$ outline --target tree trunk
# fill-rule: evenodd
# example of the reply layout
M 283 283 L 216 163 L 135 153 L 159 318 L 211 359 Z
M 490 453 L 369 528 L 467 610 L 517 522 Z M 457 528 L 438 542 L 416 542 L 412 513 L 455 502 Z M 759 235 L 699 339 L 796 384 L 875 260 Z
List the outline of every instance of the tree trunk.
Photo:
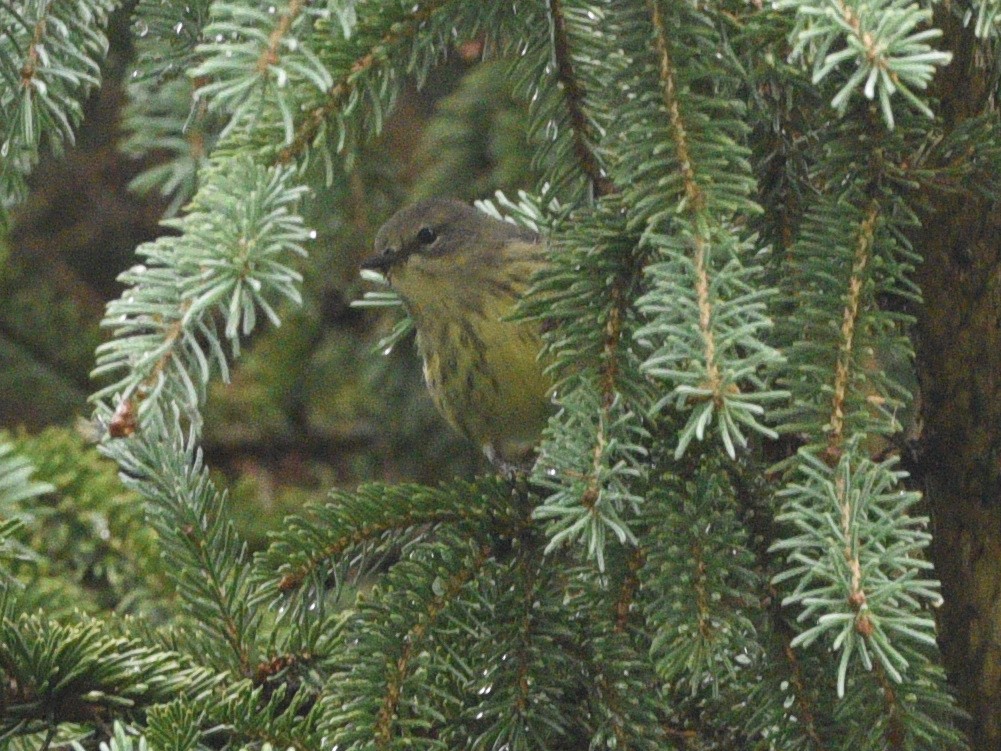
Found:
M 1001 221 L 996 204 L 957 196 L 924 218 L 920 250 L 926 259 L 917 274 L 926 302 L 919 316 L 919 369 L 923 420 L 920 471 L 932 512 L 934 540 L 932 551 L 945 598 L 940 614 L 940 641 L 950 678 L 971 718 L 969 730 L 975 751 L 1001 750 L 1001 251 Z

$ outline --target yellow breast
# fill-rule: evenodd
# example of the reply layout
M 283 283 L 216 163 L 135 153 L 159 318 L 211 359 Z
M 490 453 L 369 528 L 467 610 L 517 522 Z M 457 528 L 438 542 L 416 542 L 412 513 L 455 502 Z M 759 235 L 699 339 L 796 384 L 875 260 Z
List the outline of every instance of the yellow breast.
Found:
M 491 455 L 513 463 L 524 457 L 534 446 L 550 412 L 551 379 L 543 373 L 544 366 L 539 357 L 542 343 L 537 322 L 514 322 L 506 320 L 540 262 L 538 246 L 527 246 L 532 251 L 472 273 L 455 273 L 457 268 L 437 268 L 427 261 L 407 267 L 406 279 L 394 279 L 394 286 L 401 290 L 416 324 L 419 347 L 424 360 L 425 377 L 434 402 L 447 421 Z

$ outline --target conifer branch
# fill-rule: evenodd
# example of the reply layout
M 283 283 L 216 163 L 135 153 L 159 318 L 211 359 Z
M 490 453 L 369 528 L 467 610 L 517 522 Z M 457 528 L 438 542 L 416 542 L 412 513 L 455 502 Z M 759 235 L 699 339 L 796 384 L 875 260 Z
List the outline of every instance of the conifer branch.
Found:
M 116 715 L 136 716 L 151 706 L 182 697 L 193 700 L 205 697 L 219 681 L 218 675 L 176 652 L 151 647 L 139 640 L 108 634 L 108 624 L 82 616 L 67 624 L 53 622 L 38 615 L 0 618 L 0 708 L 0 743 L 7 741 L 11 735 L 27 734 L 67 723 L 99 724 Z
M 21 79 L 21 85 L 28 90 L 29 95 L 33 95 L 33 91 L 32 80 L 35 76 L 38 59 L 38 47 L 42 42 L 46 28 L 47 15 L 42 15 L 35 23 L 32 38 L 25 52 L 25 61 L 20 71 Z M 46 14 L 52 6 L 50 4 L 46 9 Z
M 638 416 L 647 399 L 639 373 L 640 360 L 629 345 L 638 321 L 633 299 L 640 284 L 644 253 L 637 250 L 636 238 L 627 228 L 620 194 L 616 193 L 598 199 L 592 207 L 578 210 L 554 231 L 554 244 L 559 246 L 552 265 L 540 279 L 525 308 L 533 317 L 552 323 L 550 345 L 562 403 L 574 424 L 552 423 L 535 469 L 538 483 L 558 490 L 534 510 L 535 518 L 552 518 L 550 549 L 567 540 L 585 536 L 588 550 L 602 568 L 605 533 L 610 530 L 621 542 L 636 541 L 620 513 L 637 507 L 639 496 L 626 490 L 625 478 L 642 474 L 645 432 Z M 613 237 L 607 234 L 609 224 L 622 231 Z
M 278 21 L 269 36 L 267 46 L 258 59 L 256 69 L 259 74 L 265 74 L 270 66 L 278 64 L 280 59 L 279 48 L 284 39 L 288 35 L 293 23 L 303 10 L 306 0 L 291 0 L 288 6 L 280 15 Z
M 712 327 L 713 305 L 710 296 L 710 282 L 706 264 L 706 256 L 709 239 L 703 229 L 705 225 L 700 216 L 705 210 L 706 204 L 703 192 L 696 179 L 695 167 L 689 147 L 688 137 L 677 99 L 677 83 L 669 45 L 669 34 L 657 0 L 647 0 L 655 33 L 655 44 L 658 57 L 663 102 L 669 116 L 678 166 L 682 176 L 685 200 L 684 207 L 694 220 L 694 259 L 699 329 L 704 345 L 704 354 L 707 379 L 705 386 L 718 406 L 722 405 L 722 380 L 716 357 L 715 334 Z
M 762 422 L 766 404 L 786 397 L 767 383 L 770 371 L 783 357 L 761 337 L 772 326 L 763 302 L 773 293 L 743 259 L 753 252 L 753 238 L 742 237 L 741 225 L 761 208 L 748 197 L 755 185 L 741 140 L 740 103 L 725 96 L 700 93 L 706 86 L 715 91 L 719 85 L 706 68 L 702 57 L 723 44 L 700 9 L 647 0 L 645 16 L 627 28 L 629 42 L 654 42 L 642 74 L 629 70 L 622 84 L 644 88 L 644 98 L 656 97 L 658 114 L 666 123 L 653 122 L 665 149 L 637 145 L 617 167 L 639 173 L 643 178 L 629 183 L 627 205 L 644 228 L 642 243 L 652 245 L 655 253 L 647 275 L 653 286 L 637 303 L 650 320 L 635 335 L 654 350 L 642 366 L 646 373 L 667 379 L 674 387 L 651 406 L 655 414 L 673 402 L 677 409 L 691 405 L 685 426 L 680 429 L 675 454 L 679 459 L 693 440 L 701 440 L 714 423 L 729 456 L 736 457 L 736 447 L 747 444 L 746 429 L 774 438 L 775 433 Z M 649 116 L 639 108 L 629 110 L 630 134 L 641 144 L 651 126 Z
M 788 498 L 777 521 L 795 524 L 798 535 L 773 543 L 771 551 L 790 551 L 786 570 L 772 578 L 775 583 L 795 579 L 795 590 L 783 599 L 783 605 L 798 604 L 804 608 L 799 620 L 814 619 L 813 624 L 790 641 L 790 647 L 808 646 L 827 633 L 840 652 L 837 693 L 844 697 L 853 654 L 861 661 L 869 679 L 878 683 L 877 666 L 896 682 L 908 681 L 911 686 L 920 685 L 925 657 L 906 658 L 905 651 L 909 644 L 922 649 L 935 647 L 934 622 L 927 613 L 926 604 L 940 601 L 937 582 L 923 574 L 931 565 L 920 557 L 930 538 L 923 528 L 926 520 L 909 514 L 919 495 L 896 489 L 903 473 L 892 471 L 892 462 L 872 463 L 858 448 L 860 437 L 855 435 L 833 469 L 807 449 L 800 449 L 798 468 L 806 482 L 794 483 L 780 493 Z M 894 697 L 881 689 L 888 721 L 898 715 Z M 907 726 L 906 738 L 917 731 Z
M 109 435 L 114 438 L 125 438 L 131 436 L 138 427 L 137 407 L 163 376 L 172 359 L 176 356 L 178 343 L 184 331 L 183 322 L 191 305 L 191 300 L 185 300 L 180 303 L 176 320 L 164 330 L 160 356 L 153 360 L 148 375 L 143 379 L 133 382 L 121 396 L 114 412 L 108 424 Z
M 555 62 L 557 79 L 562 88 L 564 102 L 569 115 L 573 142 L 573 151 L 590 183 L 595 197 L 607 195 L 616 191 L 614 184 L 603 172 L 598 158 L 592 145 L 594 141 L 583 106 L 586 94 L 574 70 L 572 59 L 572 52 L 561 0 L 547 0 L 552 27 L 553 58 Z
M 289 595 L 316 577 L 321 565 L 340 565 L 347 553 L 362 550 L 368 555 L 400 543 L 408 531 L 443 525 L 497 525 L 507 534 L 516 523 L 511 517 L 510 495 L 505 485 L 496 478 L 485 478 L 473 484 L 457 482 L 436 488 L 414 485 L 362 485 L 353 493 L 336 493 L 330 504 L 314 509 L 307 517 L 288 517 L 282 531 L 259 560 L 260 568 L 274 576 L 273 585 L 281 595 Z
M 685 125 L 681 114 L 677 97 L 677 85 L 674 67 L 671 58 L 669 40 L 670 36 L 657 0 L 646 0 L 655 34 L 655 46 L 659 61 L 659 73 L 663 103 L 669 115 L 674 147 L 677 153 L 677 164 L 683 178 L 684 193 L 693 212 L 701 212 L 705 207 L 705 198 L 696 178 Z
M 770 645 L 781 657 L 764 657 L 777 666 L 784 664 L 785 668 L 774 681 L 780 685 L 785 680 L 791 685 L 795 698 L 796 718 L 795 727 L 801 727 L 812 751 L 829 751 L 820 734 L 817 717 L 824 717 L 824 709 L 815 705 L 807 687 L 813 676 L 808 677 L 792 643 L 798 633 L 790 626 L 783 613 L 782 596 L 772 582 L 766 582 L 760 607 L 767 613 L 769 630 L 775 635 Z M 749 474 L 738 464 L 728 466 L 728 473 L 738 490 L 737 497 L 741 500 L 742 515 L 750 527 L 750 535 L 757 567 L 766 571 L 774 565 L 767 544 L 777 535 L 773 512 L 768 507 L 772 502 L 773 490 L 763 475 Z M 782 718 L 792 726 L 791 719 L 783 704 Z
M 440 9 L 450 4 L 453 0 L 429 0 L 415 5 L 406 23 L 395 24 L 368 50 L 356 59 L 352 65 L 328 91 L 324 103 L 312 109 L 304 120 L 296 129 L 290 143 L 278 152 L 276 163 L 283 165 L 290 164 L 308 148 L 328 118 L 340 109 L 355 90 L 363 74 L 385 62 L 385 57 L 378 52 L 383 48 L 389 47 L 416 33 L 422 23 L 429 19 Z
M 755 661 L 762 652 L 751 617 L 760 598 L 754 555 L 748 548 L 748 532 L 738 509 L 732 486 L 716 474 L 714 465 L 705 461 L 689 480 L 665 481 L 648 500 L 640 543 L 646 552 L 644 568 L 638 573 L 642 582 L 640 604 L 650 642 L 650 655 L 658 675 L 672 686 L 687 683 L 694 695 L 710 686 L 714 695 L 741 671 L 747 660 Z
M 426 509 L 414 509 L 412 513 L 395 515 L 378 521 L 354 527 L 347 535 L 321 548 L 315 548 L 305 561 L 298 562 L 294 569 L 285 572 L 279 581 L 277 587 L 282 594 L 287 594 L 300 588 L 304 582 L 311 578 L 320 566 L 343 555 L 347 551 L 357 547 L 370 540 L 378 539 L 391 532 L 401 532 L 422 525 L 435 525 L 466 520 L 470 519 L 474 514 L 465 515 L 453 508 L 430 512 Z
M 404 681 L 410 669 L 410 662 L 416 650 L 421 649 L 423 639 L 438 617 L 465 585 L 473 579 L 491 556 L 493 550 L 488 546 L 482 546 L 468 566 L 457 572 L 444 583 L 441 594 L 434 596 L 428 603 L 421 617 L 402 638 L 404 646 L 395 664 L 391 667 L 381 705 L 378 711 L 373 733 L 375 749 L 388 749 L 393 738 L 393 730 Z
M 117 403 L 108 427 L 113 437 L 127 437 L 137 430 L 144 416 L 162 402 L 173 402 L 196 424 L 207 386 L 214 372 L 228 378 L 228 359 L 221 340 L 229 342 L 234 356 L 239 352 L 239 338 L 254 329 L 259 310 L 274 324 L 280 323 L 274 307 L 281 299 L 299 300 L 299 273 L 288 265 L 288 255 L 305 255 L 303 244 L 311 235 L 294 209 L 305 189 L 292 183 L 290 170 L 260 168 L 249 160 L 230 161 L 225 172 L 212 170 L 184 218 L 164 221 L 164 225 L 185 231 L 183 235 L 162 237 L 137 249 L 149 265 L 137 265 L 120 275 L 119 280 L 130 285 L 122 297 L 109 303 L 102 325 L 114 330 L 115 338 L 98 348 L 97 366 L 91 376 L 118 373 L 118 379 L 91 396 L 92 402 L 112 397 Z
M 797 16 L 797 24 L 791 35 L 794 46 L 791 58 L 811 57 L 815 85 L 846 64 L 855 66 L 844 78 L 831 103 L 841 114 L 845 113 L 852 95 L 859 90 L 869 100 L 878 99 L 884 122 L 892 130 L 896 120 L 890 98 L 895 94 L 900 93 L 910 105 L 931 119 L 933 111 L 913 90 L 925 90 L 938 67 L 948 64 L 952 58 L 951 53 L 934 50 L 927 42 L 941 36 L 941 31 L 934 28 L 917 29 L 932 19 L 932 9 L 886 0 L 854 7 L 849 1 L 779 0 L 774 7 L 794 10 Z
M 152 413 L 141 436 L 107 442 L 101 447 L 122 469 L 124 483 L 147 500 L 148 519 L 157 531 L 163 551 L 175 563 L 167 571 L 174 581 L 186 609 L 212 643 L 212 660 L 221 660 L 220 668 L 250 679 L 254 674 L 261 613 L 261 590 L 251 583 L 246 546 L 225 514 L 226 495 L 217 490 L 209 476 L 193 432 L 183 432 L 178 407 L 174 406 L 168 417 L 158 410 Z
M 829 461 L 836 462 L 841 453 L 844 441 L 844 421 L 845 399 L 852 377 L 851 367 L 854 359 L 853 343 L 865 281 L 863 275 L 870 259 L 879 211 L 879 205 L 873 201 L 859 227 L 840 329 L 840 340 L 835 368 L 827 452 Z
M 0 163 L 0 225 L 7 222 L 6 210 L 27 196 L 26 177 L 36 164 L 43 144 L 54 154 L 60 154 L 65 144 L 74 142 L 74 129 L 82 118 L 84 98 L 101 82 L 101 62 L 109 49 L 105 29 L 112 6 L 111 0 L 83 0 L 80 4 L 37 0 L 33 2 L 3 2 L 0 6 Z

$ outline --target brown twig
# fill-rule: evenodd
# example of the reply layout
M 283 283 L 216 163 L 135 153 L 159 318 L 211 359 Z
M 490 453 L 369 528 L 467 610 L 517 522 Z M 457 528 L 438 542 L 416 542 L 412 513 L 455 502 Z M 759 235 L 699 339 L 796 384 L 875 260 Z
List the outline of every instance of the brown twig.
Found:
M 373 734 L 376 748 L 387 748 L 392 740 L 392 732 L 402 692 L 403 683 L 410 668 L 410 662 L 428 630 L 440 614 L 482 567 L 491 555 L 491 549 L 485 545 L 479 551 L 471 564 L 455 574 L 446 582 L 441 594 L 433 597 L 428 605 L 423 618 L 413 625 L 403 639 L 404 646 L 387 680 L 387 686 L 382 705 L 379 709 Z
M 257 72 L 263 75 L 269 67 L 278 63 L 280 58 L 278 51 L 280 44 L 291 28 L 293 23 L 302 11 L 306 0 L 291 0 L 288 6 L 282 13 L 277 23 L 269 36 L 267 48 L 259 56 L 256 66 Z
M 642 548 L 638 547 L 632 551 L 627 562 L 627 573 L 615 603 L 615 623 L 614 632 L 623 633 L 627 629 L 632 604 L 640 587 L 639 572 L 642 568 L 646 559 L 645 552 Z
M 656 37 L 655 45 L 659 61 L 659 75 L 662 86 L 662 100 L 668 114 L 678 164 L 684 188 L 686 211 L 694 216 L 703 213 L 706 207 L 706 196 L 697 180 L 689 142 L 688 132 L 679 105 L 675 70 L 670 51 L 670 34 L 658 3 L 653 0 L 647 0 Z M 696 296 L 699 313 L 699 330 L 703 343 L 707 382 L 703 385 L 711 392 L 714 401 L 718 404 L 723 400 L 723 380 L 717 360 L 715 336 L 712 326 L 713 305 L 710 294 L 710 282 L 707 264 L 710 241 L 707 230 L 695 228 L 694 237 L 694 255 Z
M 842 313 L 842 322 L 840 330 L 840 339 L 835 370 L 831 411 L 829 420 L 830 430 L 826 452 L 829 462 L 833 465 L 842 454 L 844 439 L 844 412 L 846 396 L 852 373 L 853 346 L 864 287 L 864 273 L 870 259 L 879 212 L 877 203 L 872 202 L 859 228 L 848 288 L 848 294 Z
M 349 95 L 354 91 L 359 76 L 371 69 L 384 58 L 376 53 L 382 48 L 394 44 L 412 33 L 441 7 L 447 4 L 450 0 L 434 0 L 417 6 L 407 24 L 394 24 L 373 48 L 354 62 L 349 71 L 329 89 L 325 102 L 312 110 L 296 130 L 292 142 L 278 153 L 277 163 L 285 165 L 289 164 L 303 152 L 313 140 L 325 121 L 342 106 Z
M 583 171 L 591 183 L 595 196 L 598 197 L 616 192 L 616 188 L 609 178 L 602 173 L 599 161 L 592 147 L 590 129 L 583 107 L 586 98 L 586 94 L 574 70 L 571 49 L 561 0 L 549 0 L 549 6 L 553 27 L 553 50 L 556 66 L 556 75 L 564 94 L 564 102 L 569 116 L 575 154 Z
M 44 16 L 36 22 L 33 30 L 32 39 L 27 49 L 25 56 L 25 61 L 20 72 L 22 86 L 32 92 L 32 83 L 37 71 L 37 65 L 39 56 L 38 47 L 41 43 L 46 31 L 46 20 Z

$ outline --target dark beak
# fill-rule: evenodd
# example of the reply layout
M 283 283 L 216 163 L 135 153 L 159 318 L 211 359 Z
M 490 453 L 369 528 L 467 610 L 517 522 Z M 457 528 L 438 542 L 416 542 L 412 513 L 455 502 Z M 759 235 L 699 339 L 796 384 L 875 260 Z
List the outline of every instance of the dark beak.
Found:
M 391 253 L 385 253 L 368 258 L 361 263 L 361 269 L 366 270 L 374 270 L 383 273 L 389 269 L 395 263 L 396 259 L 395 254 Z

